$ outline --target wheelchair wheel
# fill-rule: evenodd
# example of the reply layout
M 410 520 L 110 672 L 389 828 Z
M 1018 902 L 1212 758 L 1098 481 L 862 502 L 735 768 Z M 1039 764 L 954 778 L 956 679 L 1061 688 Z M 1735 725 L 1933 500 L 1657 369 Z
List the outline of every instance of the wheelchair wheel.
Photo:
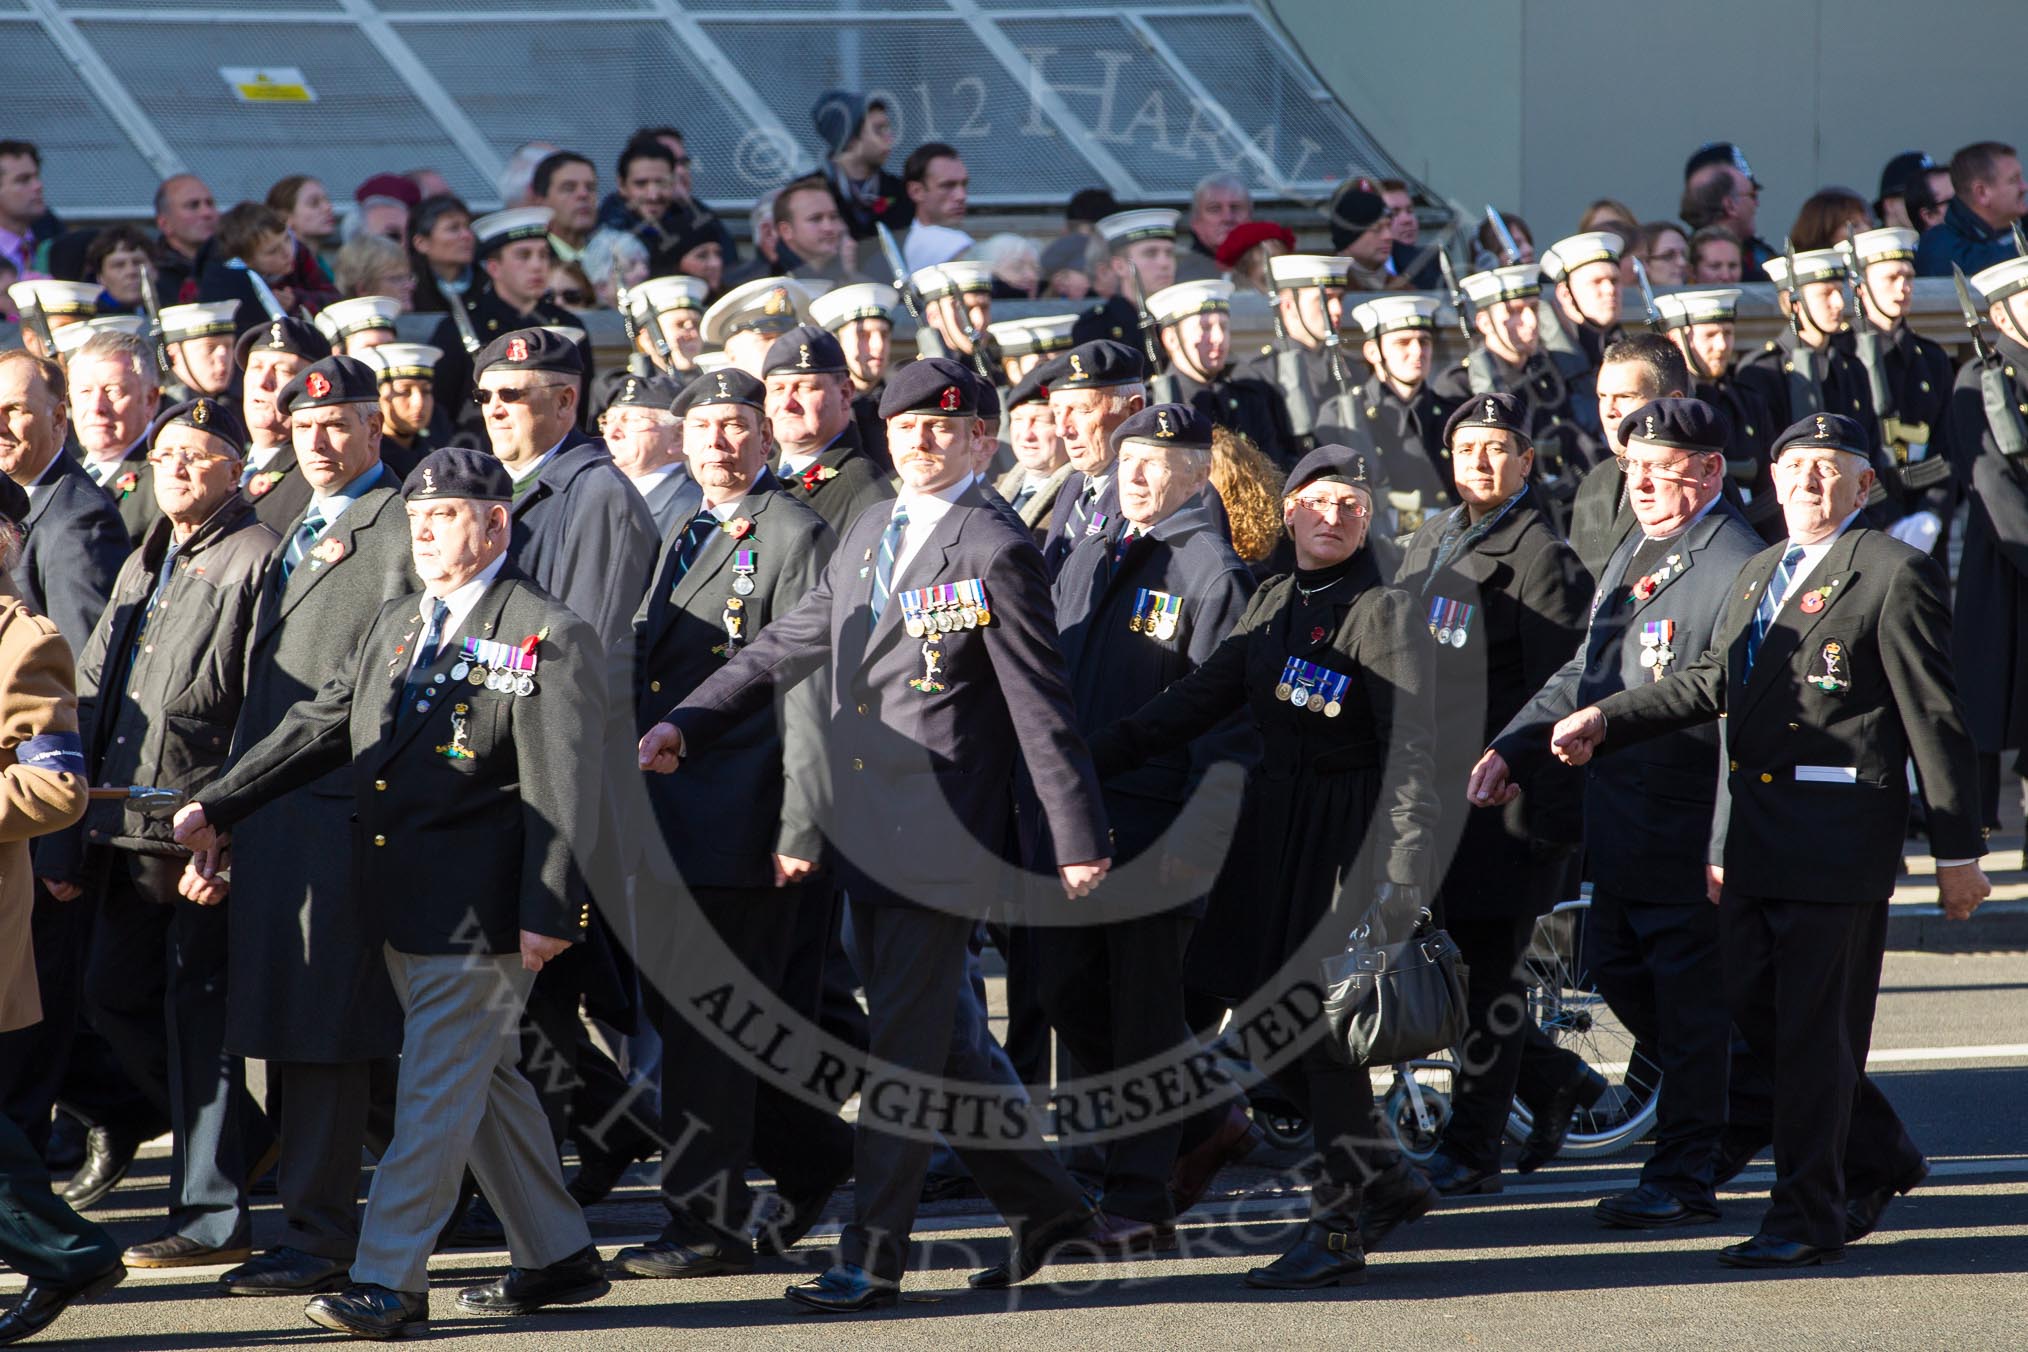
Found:
M 1609 1083 L 1606 1093 L 1591 1108 L 1580 1111 L 1558 1157 L 1576 1158 L 1611 1154 L 1644 1137 L 1654 1124 L 1661 1073 L 1599 994 L 1584 959 L 1583 938 L 1590 901 L 1588 888 L 1584 897 L 1562 903 L 1540 919 L 1523 964 L 1528 977 L 1525 995 L 1532 1018 L 1554 1044 L 1574 1053 Z M 1532 1115 L 1517 1097 L 1507 1122 L 1507 1136 L 1517 1142 L 1525 1141 L 1532 1127 Z
M 1394 1079 L 1383 1099 L 1382 1115 L 1402 1155 L 1417 1163 L 1424 1163 L 1434 1154 L 1451 1115 L 1451 1097 L 1455 1074 L 1454 1062 L 1433 1056 L 1396 1066 Z
M 1272 1151 L 1306 1153 L 1312 1148 L 1313 1136 L 1310 1121 L 1292 1104 L 1285 1100 L 1265 1095 L 1256 1095 L 1250 1105 L 1252 1120 L 1262 1131 L 1265 1143 Z

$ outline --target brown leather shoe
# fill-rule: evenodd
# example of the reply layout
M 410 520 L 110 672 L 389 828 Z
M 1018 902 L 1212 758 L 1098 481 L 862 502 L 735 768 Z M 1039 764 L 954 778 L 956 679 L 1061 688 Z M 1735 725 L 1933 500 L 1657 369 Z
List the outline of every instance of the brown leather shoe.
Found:
M 1090 1244 L 1107 1256 L 1126 1256 L 1175 1250 L 1177 1244 L 1176 1229 L 1173 1221 L 1155 1222 L 1116 1217 L 1101 1213 L 1091 1231 L 1079 1238 L 1080 1244 Z
M 1213 1135 L 1178 1159 L 1172 1171 L 1169 1187 L 1174 1213 L 1180 1216 L 1199 1202 L 1219 1172 L 1249 1156 L 1261 1143 L 1264 1135 L 1241 1103 L 1229 1105 L 1225 1120 Z

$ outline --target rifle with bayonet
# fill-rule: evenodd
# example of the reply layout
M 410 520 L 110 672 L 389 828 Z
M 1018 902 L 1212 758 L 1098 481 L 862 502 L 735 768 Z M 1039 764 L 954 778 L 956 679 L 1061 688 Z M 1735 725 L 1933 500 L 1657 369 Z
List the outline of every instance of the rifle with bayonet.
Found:
M 1666 330 L 1645 265 L 1639 258 L 1633 258 L 1632 263 L 1634 273 L 1644 304 L 1647 321 L 1652 332 L 1660 334 Z
M 1273 333 L 1276 345 L 1275 362 L 1275 380 L 1283 396 L 1292 444 L 1291 451 L 1297 454 L 1306 453 L 1314 444 L 1316 413 L 1311 395 L 1303 376 L 1300 346 L 1291 338 L 1283 321 L 1278 292 L 1271 306 Z
M 1488 204 L 1485 209 L 1487 221 L 1502 251 L 1504 265 L 1512 266 L 1521 262 L 1521 251 L 1504 218 L 1492 205 Z
M 459 335 L 461 345 L 469 355 L 476 356 L 482 349 L 482 345 L 472 325 L 463 295 L 451 294 L 446 297 L 448 312 Z
M 2013 459 L 2028 455 L 2028 427 L 2024 427 L 2016 402 L 2011 395 L 2000 354 L 1989 344 L 1984 335 L 1980 313 L 1962 268 L 1953 264 L 1954 282 L 1964 323 L 1969 333 L 1980 370 L 1979 376 L 1982 400 L 1989 428 L 1997 447 L 2003 455 Z
M 1837 246 L 1841 261 L 1839 280 L 1857 358 L 1866 374 L 1876 427 L 1876 484 L 1868 499 L 1869 507 L 1892 495 L 1904 509 L 1911 505 L 1907 496 L 1910 489 L 1889 446 L 1889 408 L 1894 402 L 1885 372 L 1881 336 L 1860 303 L 1859 290 L 1864 284 L 1858 275 L 1857 255 L 1848 237 Z
M 876 222 L 875 227 L 880 246 L 892 274 L 893 284 L 916 327 L 915 345 L 918 357 L 935 357 L 947 355 L 947 349 L 940 336 L 927 319 L 922 297 L 913 284 L 899 248 L 890 229 L 883 222 Z
M 959 330 L 963 333 L 970 348 L 969 363 L 980 380 L 997 387 L 1000 383 L 991 369 L 986 354 L 985 337 L 973 323 L 962 291 L 954 289 L 946 295 L 951 311 Z
M 2028 230 L 2024 230 L 2021 220 L 2017 219 L 2011 225 L 2012 238 L 2017 251 L 2017 257 L 2028 258 Z
M 636 359 L 650 368 L 635 374 L 651 375 L 658 364 L 663 371 L 675 370 L 674 354 L 661 327 L 661 312 L 645 291 L 638 297 L 645 316 L 653 357 L 639 351 L 639 328 L 632 314 L 632 296 L 622 279 L 620 264 L 616 258 L 612 269 L 616 300 L 622 316 L 629 347 L 629 370 L 635 369 Z
M 1137 309 L 1139 330 L 1148 374 L 1149 399 L 1151 403 L 1176 403 L 1181 399 L 1174 371 L 1165 369 L 1159 339 L 1159 329 L 1148 307 L 1146 290 L 1137 264 L 1128 259 L 1129 273 L 1133 288 L 1133 299 Z
M 1441 274 L 1454 310 L 1462 337 L 1468 348 L 1477 340 L 1474 318 L 1475 308 L 1460 283 L 1447 253 L 1439 253 L 1438 258 Z
M 167 381 L 175 378 L 166 340 L 157 295 L 148 265 L 144 263 L 140 271 L 140 292 L 148 327 L 148 334 L 160 380 Z
M 1790 302 L 1790 325 L 1796 344 L 1788 365 L 1789 416 L 1793 420 L 1821 412 L 1824 408 L 1820 376 L 1817 369 L 1817 353 L 1803 337 L 1804 301 L 1792 240 L 1784 240 L 1784 253 L 1787 269 L 1787 290 Z
M 1317 294 L 1324 323 L 1322 342 L 1326 357 L 1326 367 L 1333 389 L 1318 414 L 1318 423 L 1343 430 L 1346 444 L 1357 450 L 1369 452 L 1373 450 L 1372 438 L 1359 416 L 1358 401 L 1350 385 L 1343 359 L 1343 346 L 1337 324 L 1332 321 L 1328 294 L 1324 285 L 1319 282 Z
M 267 280 L 255 269 L 250 265 L 244 270 L 258 301 L 270 320 L 280 319 L 289 317 Z
M 55 362 L 58 356 L 52 329 L 38 295 L 21 308 L 21 320 L 38 338 L 44 358 Z

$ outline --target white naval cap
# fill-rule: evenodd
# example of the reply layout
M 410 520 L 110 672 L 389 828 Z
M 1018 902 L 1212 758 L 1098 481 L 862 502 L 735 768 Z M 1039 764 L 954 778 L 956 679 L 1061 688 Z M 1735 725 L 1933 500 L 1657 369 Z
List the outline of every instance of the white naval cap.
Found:
M 662 314 L 683 309 L 703 313 L 710 287 L 703 280 L 686 274 L 674 274 L 652 278 L 629 289 L 629 307 L 637 321 L 646 322 L 649 304 Z
M 2016 257 L 1982 270 L 1969 279 L 1970 283 L 1989 304 L 1995 304 L 2028 289 L 2028 258 Z
M 1433 330 L 1439 303 L 1435 297 L 1420 293 L 1380 297 L 1360 303 L 1352 310 L 1352 319 L 1364 330 L 1366 338 L 1375 339 L 1386 333 L 1406 329 Z
M 1352 261 L 1347 257 L 1332 255 L 1302 254 L 1284 254 L 1267 259 L 1267 267 L 1272 285 L 1279 290 L 1311 288 L 1319 286 L 1344 287 L 1348 282 Z
M 1187 316 L 1209 312 L 1229 313 L 1234 286 L 1223 279 L 1205 279 L 1182 282 L 1155 292 L 1146 298 L 1147 309 L 1159 325 L 1170 325 Z
M 1739 289 L 1674 292 L 1657 296 L 1654 303 L 1664 329 L 1675 329 L 1698 324 L 1729 323 L 1736 321 L 1737 303 L 1742 293 Z
M 1862 265 L 1880 262 L 1914 259 L 1919 238 L 1918 231 L 1905 227 L 1887 227 L 1860 232 L 1852 236 L 1850 242 L 1854 253 Z
M 163 308 L 160 312 L 164 341 L 170 344 L 200 337 L 222 335 L 230 336 L 236 333 L 237 301 L 226 300 L 175 305 Z
M 478 244 L 478 253 L 482 256 L 517 241 L 529 239 L 547 239 L 549 226 L 554 214 L 550 207 L 531 206 L 507 209 L 478 217 L 470 223 Z
M 1794 284 L 1808 283 L 1841 279 L 1845 273 L 1845 257 L 1838 249 L 1819 249 L 1799 252 L 1794 255 L 1796 274 Z M 1764 270 L 1779 288 L 1788 289 L 1792 288 L 1787 257 L 1777 255 L 1764 264 Z
M 1164 208 L 1144 208 L 1113 213 L 1097 221 L 1094 228 L 1111 249 L 1118 250 L 1141 240 L 1159 239 L 1174 240 L 1181 211 Z
M 70 355 L 99 333 L 116 332 L 140 336 L 146 323 L 142 316 L 121 314 L 98 317 L 53 329 L 51 336 L 58 354 Z
M 98 297 L 102 288 L 97 284 L 46 279 L 16 282 L 8 287 L 8 296 L 18 311 L 39 310 L 44 316 L 61 317 L 89 317 L 96 314 Z
M 700 327 L 703 343 L 716 347 L 738 332 L 754 329 L 776 336 L 810 320 L 811 293 L 799 282 L 787 277 L 761 277 L 748 282 L 728 292 L 705 312 Z
M 951 294 L 990 292 L 993 282 L 991 265 L 974 260 L 954 260 L 920 269 L 911 274 L 910 281 L 922 298 L 928 300 Z
M 402 310 L 402 303 L 392 296 L 369 295 L 336 301 L 327 305 L 314 318 L 315 325 L 334 345 L 353 334 L 372 329 L 395 329 L 397 319 Z
M 899 294 L 891 285 L 875 282 L 862 282 L 840 286 L 811 301 L 809 308 L 811 322 L 834 333 L 854 320 L 876 318 L 892 321 L 892 308 L 899 303 Z
M 397 342 L 377 345 L 358 354 L 357 359 L 375 371 L 377 382 L 386 383 L 400 379 L 427 379 L 433 377 L 436 365 L 443 355 L 443 349 L 427 344 Z
M 1623 238 L 1618 234 L 1602 231 L 1581 233 L 1558 240 L 1540 255 L 1540 268 L 1543 279 L 1552 284 L 1560 281 L 1578 268 L 1594 262 L 1618 262 L 1625 246 Z
M 1534 297 L 1540 293 L 1540 269 L 1534 262 L 1500 267 L 1467 275 L 1458 284 L 1474 304 L 1484 306 L 1506 301 Z

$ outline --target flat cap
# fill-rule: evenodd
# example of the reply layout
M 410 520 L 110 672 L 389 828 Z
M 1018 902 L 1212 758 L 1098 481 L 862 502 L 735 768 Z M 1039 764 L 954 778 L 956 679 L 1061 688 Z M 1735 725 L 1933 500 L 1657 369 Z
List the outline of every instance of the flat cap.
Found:
M 1726 417 L 1717 407 L 1696 398 L 1664 397 L 1650 401 L 1636 409 L 1621 421 L 1615 433 L 1616 443 L 1624 447 L 1632 440 L 1699 453 L 1724 453 L 1731 430 Z
M 1491 428 L 1514 433 L 1525 445 L 1532 446 L 1532 438 L 1528 429 L 1528 407 L 1520 398 L 1503 392 L 1474 395 L 1452 412 L 1444 424 L 1442 445 L 1449 449 L 1458 430 L 1469 427 Z
M 1854 419 L 1839 414 L 1813 414 L 1794 423 L 1776 438 L 1771 447 L 1771 459 L 1778 460 L 1789 448 L 1838 450 L 1867 458 L 1869 442 L 1864 428 Z
M 1130 441 L 1141 441 L 1156 445 L 1206 449 L 1211 447 L 1215 424 L 1192 405 L 1179 403 L 1163 403 L 1144 408 L 1129 417 L 1112 433 L 1111 444 L 1115 451 Z
M 775 340 L 765 355 L 762 374 L 768 376 L 781 372 L 796 373 L 846 374 L 849 370 L 841 344 L 827 329 L 813 324 L 805 324 L 792 329 Z
M 403 484 L 403 497 L 410 502 L 458 498 L 503 503 L 512 501 L 513 481 L 505 466 L 491 453 L 463 447 L 444 447 L 430 453 L 407 477 Z
M 1130 345 L 1109 339 L 1097 339 L 1077 345 L 1062 355 L 1063 366 L 1052 386 L 1058 391 L 1089 388 L 1107 388 L 1141 383 L 1144 378 L 1143 354 Z
M 291 317 L 271 318 L 261 326 L 250 328 L 240 335 L 235 347 L 235 362 L 242 371 L 246 368 L 251 354 L 256 351 L 291 354 L 314 362 L 332 354 L 329 340 L 311 323 Z
M 149 429 L 148 444 L 152 447 L 162 431 L 173 425 L 189 426 L 205 433 L 225 444 L 236 457 L 244 458 L 248 437 L 247 430 L 239 412 L 229 404 L 206 395 L 173 406 L 160 413 Z
M 357 358 L 334 354 L 310 365 L 295 375 L 276 397 L 277 408 L 284 416 L 299 410 L 335 405 L 361 403 L 378 404 L 378 380 L 372 368 Z
M 474 379 L 493 368 L 513 371 L 546 372 L 576 376 L 583 373 L 583 358 L 576 343 L 549 328 L 537 327 L 511 331 L 496 338 L 477 354 L 473 362 Z
M 880 403 L 879 416 L 884 419 L 917 412 L 946 415 L 979 416 L 978 380 L 967 367 L 946 357 L 932 357 L 913 360 L 889 375 Z
M 1312 450 L 1297 463 L 1285 482 L 1284 495 L 1292 495 L 1313 482 L 1331 482 L 1354 486 L 1371 491 L 1364 453 L 1341 444 L 1327 443 Z
M 741 405 L 765 412 L 765 390 L 763 382 L 738 367 L 728 366 L 698 375 L 685 386 L 670 405 L 672 411 L 680 418 L 695 408 L 717 405 Z

